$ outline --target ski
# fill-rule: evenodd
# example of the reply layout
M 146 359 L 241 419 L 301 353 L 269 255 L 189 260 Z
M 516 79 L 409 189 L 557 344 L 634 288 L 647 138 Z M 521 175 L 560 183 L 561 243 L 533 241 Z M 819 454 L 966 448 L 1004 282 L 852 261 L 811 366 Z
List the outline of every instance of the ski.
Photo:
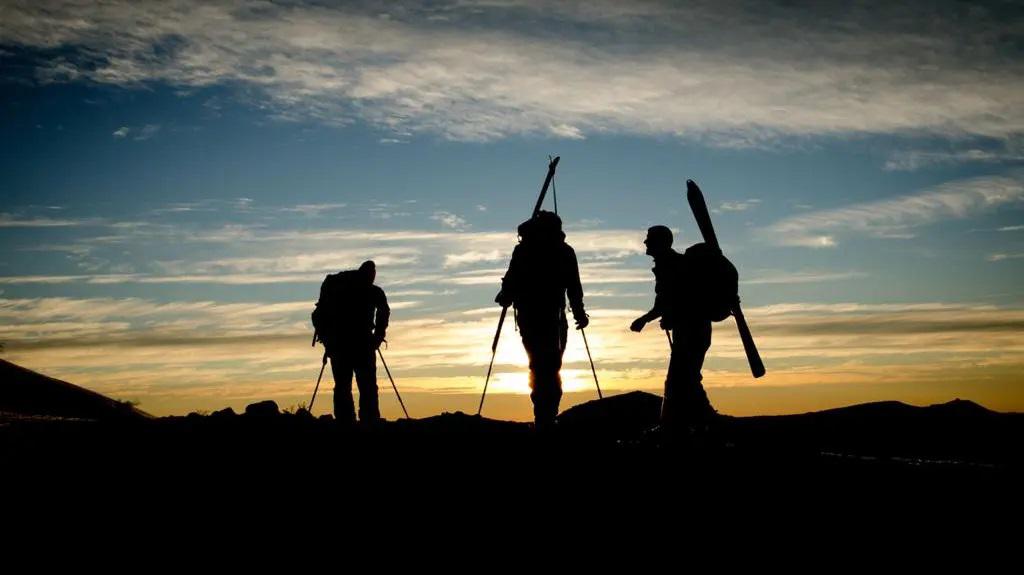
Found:
M 695 182 L 687 179 L 687 199 L 705 243 L 721 253 L 721 248 L 713 227 L 703 193 Z M 756 378 L 762 377 L 766 371 L 742 311 L 738 297 L 731 313 L 735 319 L 752 374 Z

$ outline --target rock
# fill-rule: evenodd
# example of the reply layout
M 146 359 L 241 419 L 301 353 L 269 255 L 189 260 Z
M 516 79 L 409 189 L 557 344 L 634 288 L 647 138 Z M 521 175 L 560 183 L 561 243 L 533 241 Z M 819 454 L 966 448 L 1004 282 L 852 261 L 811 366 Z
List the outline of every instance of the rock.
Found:
M 228 407 L 223 409 L 216 411 L 210 414 L 210 417 L 218 418 L 233 417 L 237 416 L 236 412 L 230 407 Z
M 620 438 L 639 434 L 659 422 L 661 404 L 662 400 L 660 396 L 640 391 L 636 391 L 623 394 L 608 396 L 603 399 L 590 401 L 573 407 L 563 412 L 558 418 L 559 425 L 562 429 L 578 433 L 605 435 Z
M 245 409 L 245 415 L 250 416 L 264 417 L 277 416 L 280 414 L 279 408 L 275 401 L 270 400 L 263 401 L 247 405 Z

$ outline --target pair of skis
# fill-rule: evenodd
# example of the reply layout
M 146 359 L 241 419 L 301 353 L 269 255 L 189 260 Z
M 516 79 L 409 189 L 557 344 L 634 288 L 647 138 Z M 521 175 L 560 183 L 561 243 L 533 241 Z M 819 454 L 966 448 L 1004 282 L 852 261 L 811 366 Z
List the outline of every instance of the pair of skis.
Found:
M 496 354 L 496 350 L 507 312 L 508 306 L 502 306 L 498 324 L 491 346 L 492 354 L 485 380 L 485 384 L 478 408 L 477 415 L 481 414 L 489 383 L 489 379 L 491 375 Z M 554 177 L 560 158 L 557 156 L 549 161 L 548 170 L 539 195 L 532 212 L 531 219 L 537 216 L 540 211 Z M 604 399 L 598 381 L 596 371 L 584 330 L 580 329 L 587 352 L 599 397 Z

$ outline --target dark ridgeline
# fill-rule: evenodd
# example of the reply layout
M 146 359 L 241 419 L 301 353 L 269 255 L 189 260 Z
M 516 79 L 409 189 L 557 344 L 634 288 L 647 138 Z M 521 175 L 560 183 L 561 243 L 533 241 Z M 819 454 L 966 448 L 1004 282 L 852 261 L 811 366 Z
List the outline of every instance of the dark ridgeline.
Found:
M 114 400 L 59 382 L 5 362 L 0 364 L 0 452 L 4 457 L 6 477 L 59 467 L 78 470 L 75 476 L 116 477 L 150 466 L 161 471 L 151 479 L 161 487 L 175 477 L 219 473 L 245 473 L 250 480 L 277 472 L 307 478 L 336 467 L 340 482 L 429 479 L 467 484 L 487 465 L 504 471 L 486 476 L 496 483 L 536 480 L 538 471 L 552 478 L 598 467 L 604 475 L 620 473 L 645 482 L 681 478 L 697 469 L 714 477 L 738 479 L 748 483 L 765 477 L 824 478 L 841 482 L 868 476 L 881 479 L 934 477 L 954 479 L 1012 477 L 1024 470 L 1024 414 L 994 413 L 972 402 L 959 400 L 929 407 L 916 407 L 897 402 L 879 402 L 798 415 L 742 417 L 719 416 L 714 437 L 668 447 L 651 439 L 646 431 L 660 420 L 661 397 L 636 391 L 583 403 L 560 413 L 558 435 L 538 437 L 527 424 L 449 413 L 421 419 L 407 419 L 341 432 L 331 417 L 313 418 L 308 411 L 281 412 L 273 402 L 253 403 L 240 415 L 229 408 L 206 415 L 159 417 L 127 416 L 119 408 L 91 411 L 96 400 L 108 406 L 119 405 Z M 15 386 L 35 386 L 32 403 L 18 402 Z M 370 469 L 368 474 L 347 474 L 348 469 Z
M 380 420 L 375 354 L 385 340 L 391 312 L 384 291 L 374 284 L 376 269 L 374 262 L 366 261 L 356 270 L 350 270 L 328 275 L 322 283 L 319 299 L 312 316 L 315 331 L 314 344 L 318 340 L 325 345 L 325 360 L 329 356 L 335 383 L 334 396 L 334 415 L 339 423 L 353 423 L 357 418 L 351 389 L 354 372 L 359 392 L 359 421 L 373 424 Z M 315 392 L 309 407 L 311 411 Z

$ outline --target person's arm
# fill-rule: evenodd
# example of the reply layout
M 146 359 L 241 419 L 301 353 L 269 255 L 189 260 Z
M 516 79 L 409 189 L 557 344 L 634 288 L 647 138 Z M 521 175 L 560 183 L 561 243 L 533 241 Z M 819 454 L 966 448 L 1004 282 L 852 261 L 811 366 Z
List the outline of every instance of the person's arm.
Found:
M 654 305 L 647 313 L 637 319 L 631 324 L 630 329 L 635 332 L 640 332 L 646 324 L 662 316 L 664 312 L 665 302 L 666 297 L 659 288 L 659 284 L 656 273 L 656 280 L 655 291 L 656 293 Z
M 502 286 L 499 292 L 495 298 L 495 302 L 504 307 L 508 307 L 512 305 L 515 300 L 519 280 L 521 264 L 520 257 L 520 246 L 517 245 L 513 252 L 509 267 L 505 275 L 502 279 Z
M 578 329 L 584 329 L 589 323 L 589 319 L 584 309 L 583 296 L 583 291 L 578 266 L 578 261 L 575 252 L 570 246 L 566 245 L 566 252 L 568 276 L 567 285 L 567 294 L 571 310 Z
M 390 317 L 390 310 L 385 293 L 381 288 L 376 287 L 377 296 L 374 333 L 378 346 L 385 339 Z

